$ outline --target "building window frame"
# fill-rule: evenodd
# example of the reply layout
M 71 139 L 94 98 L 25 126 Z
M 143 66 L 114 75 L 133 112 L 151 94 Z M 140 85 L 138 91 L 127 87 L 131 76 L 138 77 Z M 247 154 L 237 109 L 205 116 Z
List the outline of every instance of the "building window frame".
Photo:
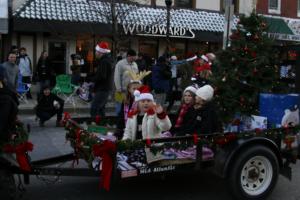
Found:
M 196 6 L 196 1 L 194 0 L 190 0 L 191 7 L 182 6 L 178 6 L 178 2 L 175 0 L 174 1 L 174 5 L 177 7 L 181 8 L 194 9 Z
M 297 0 L 297 17 L 300 17 L 300 0 Z
M 234 13 L 237 14 L 241 11 L 239 9 L 240 1 L 238 0 L 232 0 L 232 4 L 234 5 Z M 220 12 L 225 12 L 225 2 L 226 1 L 222 0 L 220 2 Z
M 281 0 L 268 0 L 268 13 L 273 14 L 281 14 Z M 270 2 L 273 1 L 277 1 L 277 8 L 270 8 Z

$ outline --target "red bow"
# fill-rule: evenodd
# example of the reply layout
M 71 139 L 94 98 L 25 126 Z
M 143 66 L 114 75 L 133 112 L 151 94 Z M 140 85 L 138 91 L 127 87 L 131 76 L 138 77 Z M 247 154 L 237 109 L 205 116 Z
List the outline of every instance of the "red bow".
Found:
M 106 140 L 101 144 L 97 144 L 93 145 L 93 152 L 94 156 L 98 156 L 102 158 L 103 160 L 101 175 L 102 179 L 100 183 L 100 187 L 102 188 L 102 186 L 105 190 L 109 191 L 110 187 L 110 182 L 112 173 L 113 165 L 113 156 L 115 155 L 116 151 L 116 144 L 108 140 Z
M 194 145 L 197 145 L 198 143 L 198 137 L 197 133 L 194 133 L 193 135 L 193 139 Z
M 28 160 L 26 154 L 27 151 L 32 151 L 33 149 L 33 144 L 30 142 L 25 142 L 20 144 L 19 144 L 15 146 L 11 145 L 12 144 L 7 144 L 3 147 L 3 151 L 7 153 L 14 153 L 16 154 L 16 158 L 21 170 L 26 171 L 31 171 L 31 168 Z

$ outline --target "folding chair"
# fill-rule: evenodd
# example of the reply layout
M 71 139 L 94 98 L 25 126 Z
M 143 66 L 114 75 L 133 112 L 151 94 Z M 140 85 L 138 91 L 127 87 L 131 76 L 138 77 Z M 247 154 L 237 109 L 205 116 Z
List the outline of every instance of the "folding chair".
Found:
M 26 95 L 27 92 L 29 91 L 31 84 L 27 84 L 22 82 L 22 75 L 19 74 L 18 77 L 17 86 L 18 86 L 16 90 L 18 95 L 18 99 L 20 103 L 21 102 L 28 103 Z
M 52 89 L 52 93 L 53 93 L 62 98 L 65 100 L 65 103 L 69 102 L 69 103 L 73 104 L 74 107 L 76 105 L 74 96 L 75 97 L 78 86 L 71 84 L 71 76 L 69 75 L 61 74 L 63 75 L 58 75 L 56 78 L 56 84 L 54 88 Z

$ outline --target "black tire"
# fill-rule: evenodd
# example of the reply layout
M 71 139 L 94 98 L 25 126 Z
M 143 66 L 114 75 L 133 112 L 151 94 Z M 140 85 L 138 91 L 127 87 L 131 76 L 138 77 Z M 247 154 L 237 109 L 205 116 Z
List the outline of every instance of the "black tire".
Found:
M 232 161 L 233 163 L 228 175 L 228 186 L 231 193 L 235 199 L 239 199 L 257 200 L 264 199 L 271 193 L 275 186 L 278 178 L 279 171 L 279 167 L 278 160 L 276 156 L 272 150 L 264 146 L 260 145 L 255 145 L 244 150 L 237 155 L 236 159 Z
M 0 169 L 0 195 L 1 199 L 13 200 L 17 198 L 17 190 L 15 182 L 14 175 L 9 171 Z

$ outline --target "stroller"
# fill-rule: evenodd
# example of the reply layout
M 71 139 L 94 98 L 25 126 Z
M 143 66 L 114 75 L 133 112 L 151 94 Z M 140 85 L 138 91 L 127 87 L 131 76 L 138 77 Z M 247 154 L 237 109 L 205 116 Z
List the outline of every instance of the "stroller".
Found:
M 90 92 L 91 86 L 92 88 L 93 83 L 84 82 L 81 86 L 81 87 L 78 88 L 77 93 L 80 99 L 86 102 L 90 102 L 92 100 L 92 96 Z

